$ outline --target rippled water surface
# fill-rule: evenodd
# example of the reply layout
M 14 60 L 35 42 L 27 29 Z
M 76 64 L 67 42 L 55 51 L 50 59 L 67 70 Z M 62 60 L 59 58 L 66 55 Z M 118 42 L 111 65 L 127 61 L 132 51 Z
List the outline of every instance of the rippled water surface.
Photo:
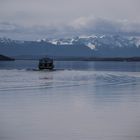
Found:
M 39 71 L 37 68 L 37 61 L 16 61 L 14 62 L 0 62 L 0 140 L 140 140 L 140 62 L 55 62 L 55 71 Z

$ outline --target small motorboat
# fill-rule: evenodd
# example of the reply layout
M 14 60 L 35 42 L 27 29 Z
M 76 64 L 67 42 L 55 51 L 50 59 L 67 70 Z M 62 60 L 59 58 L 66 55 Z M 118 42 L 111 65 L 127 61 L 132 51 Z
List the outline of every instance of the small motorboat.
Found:
M 40 58 L 38 68 L 41 70 L 45 69 L 52 70 L 54 68 L 53 59 L 46 57 L 41 59 Z

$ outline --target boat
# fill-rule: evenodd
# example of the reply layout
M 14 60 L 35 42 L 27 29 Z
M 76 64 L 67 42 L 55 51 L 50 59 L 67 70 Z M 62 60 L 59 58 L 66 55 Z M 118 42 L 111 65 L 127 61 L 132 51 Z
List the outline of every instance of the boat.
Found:
M 46 57 L 41 59 L 40 58 L 38 68 L 41 70 L 45 69 L 52 70 L 54 68 L 53 59 Z

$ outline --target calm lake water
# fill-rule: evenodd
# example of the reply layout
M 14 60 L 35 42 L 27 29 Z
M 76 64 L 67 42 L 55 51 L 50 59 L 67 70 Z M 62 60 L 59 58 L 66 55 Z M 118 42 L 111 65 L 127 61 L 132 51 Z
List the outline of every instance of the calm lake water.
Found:
M 38 61 L 14 61 L 12 62 L 0 62 L 0 140 L 140 140 L 140 62 L 77 62 L 67 61 L 69 62 L 61 61 L 55 62 L 55 71 L 40 71 L 37 69 Z

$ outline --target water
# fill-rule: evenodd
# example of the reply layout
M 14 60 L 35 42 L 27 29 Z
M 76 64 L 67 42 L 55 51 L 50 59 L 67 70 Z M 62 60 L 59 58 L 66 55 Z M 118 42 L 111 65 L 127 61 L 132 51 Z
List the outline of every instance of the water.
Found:
M 13 62 L 0 62 L 0 140 L 140 140 L 140 62 L 63 62 L 65 61 L 55 62 L 55 71 L 39 71 L 37 68 L 38 61 L 17 61 Z

